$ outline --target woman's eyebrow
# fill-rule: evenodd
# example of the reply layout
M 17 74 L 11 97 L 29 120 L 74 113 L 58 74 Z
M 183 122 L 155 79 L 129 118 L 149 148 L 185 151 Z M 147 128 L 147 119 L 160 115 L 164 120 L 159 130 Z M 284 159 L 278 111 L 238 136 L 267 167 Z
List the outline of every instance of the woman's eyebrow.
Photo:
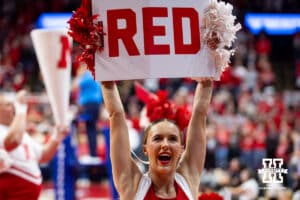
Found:
M 157 137 L 161 137 L 161 134 L 157 133 L 159 134 L 156 134 L 152 135 L 152 138 Z
M 180 137 L 176 134 L 171 134 L 168 136 L 173 137 Z

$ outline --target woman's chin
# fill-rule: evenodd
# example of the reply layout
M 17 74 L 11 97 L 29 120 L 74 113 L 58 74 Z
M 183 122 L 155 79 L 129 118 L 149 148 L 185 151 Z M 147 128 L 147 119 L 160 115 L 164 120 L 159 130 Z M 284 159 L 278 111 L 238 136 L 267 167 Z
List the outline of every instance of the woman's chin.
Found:
M 157 169 L 159 169 L 157 171 L 162 174 L 169 174 L 173 172 L 173 170 L 174 172 L 176 168 L 170 164 L 171 165 L 159 165 Z

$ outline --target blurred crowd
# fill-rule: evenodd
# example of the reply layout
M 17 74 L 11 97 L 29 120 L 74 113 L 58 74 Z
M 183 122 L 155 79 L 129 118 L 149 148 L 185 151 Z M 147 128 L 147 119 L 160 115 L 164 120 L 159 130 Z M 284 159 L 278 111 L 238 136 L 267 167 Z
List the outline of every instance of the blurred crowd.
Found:
M 300 45 L 300 33 L 289 36 L 291 50 L 281 49 L 280 53 L 288 55 L 289 60 L 274 58 L 274 41 L 271 36 L 264 33 L 253 35 L 245 28 L 239 32 L 235 43 L 236 51 L 230 65 L 223 74 L 220 81 L 216 81 L 211 107 L 209 112 L 207 130 L 207 153 L 201 191 L 219 191 L 225 195 L 231 195 L 233 199 L 242 196 L 238 190 L 250 182 L 251 195 L 257 195 L 252 198 L 246 196 L 244 199 L 256 199 L 263 196 L 272 199 L 299 199 L 300 183 Z M 80 4 L 80 0 L 55 0 L 47 1 L 25 0 L 21 1 L 13 0 L 5 0 L 0 2 L 0 90 L 6 92 L 15 92 L 23 88 L 33 93 L 44 94 L 45 91 L 29 33 L 35 26 L 35 21 L 41 12 L 69 12 L 77 8 Z M 187 78 L 178 79 L 155 79 L 139 81 L 150 91 L 156 92 L 158 89 L 167 90 L 170 98 L 178 105 L 190 105 L 195 85 L 193 81 Z M 245 12 L 300 12 L 300 3 L 296 0 L 229 0 L 235 7 L 235 12 L 242 25 Z M 281 186 L 286 188 L 282 190 L 263 190 L 258 188 L 263 185 L 257 171 L 263 167 L 262 163 L 262 158 L 281 158 L 284 162 L 283 168 L 288 170 L 288 174 L 284 175 L 284 180 Z M 142 130 L 139 125 L 140 112 L 143 106 L 135 94 L 132 81 L 121 81 L 119 85 L 125 108 L 134 128 L 142 135 Z M 33 103 L 29 106 L 28 115 L 29 124 L 43 132 L 47 132 L 47 123 L 52 123 L 51 109 L 47 103 Z M 78 91 L 75 87 L 71 95 L 71 104 L 79 109 L 80 105 L 77 100 Z M 76 79 L 76 64 L 74 59 L 72 78 Z M 106 119 L 99 117 L 100 124 Z M 289 73 L 283 73 L 286 69 Z

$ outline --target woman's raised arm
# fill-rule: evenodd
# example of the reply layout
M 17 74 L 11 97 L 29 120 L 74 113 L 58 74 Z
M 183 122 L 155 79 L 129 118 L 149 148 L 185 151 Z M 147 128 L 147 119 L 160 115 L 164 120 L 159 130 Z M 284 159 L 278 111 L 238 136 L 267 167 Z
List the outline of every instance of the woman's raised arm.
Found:
M 206 80 L 204 81 L 199 81 L 195 93 L 193 108 L 191 119 L 187 130 L 187 134 L 186 149 L 183 155 L 179 169 L 183 175 L 193 182 L 190 184 L 199 184 L 200 178 L 201 173 L 204 165 L 206 152 L 206 117 L 207 113 L 210 103 L 212 94 L 213 84 L 212 80 Z
M 101 85 L 104 99 L 105 107 L 109 114 L 110 126 L 110 155 L 112 164 L 113 178 L 120 196 L 121 197 L 131 196 L 130 192 L 135 191 L 135 186 L 137 187 L 139 181 L 141 176 L 141 173 L 131 157 L 130 145 L 129 141 L 128 128 L 126 122 L 124 109 L 121 101 L 117 86 L 116 86 L 115 82 L 108 81 L 110 82 L 101 82 Z

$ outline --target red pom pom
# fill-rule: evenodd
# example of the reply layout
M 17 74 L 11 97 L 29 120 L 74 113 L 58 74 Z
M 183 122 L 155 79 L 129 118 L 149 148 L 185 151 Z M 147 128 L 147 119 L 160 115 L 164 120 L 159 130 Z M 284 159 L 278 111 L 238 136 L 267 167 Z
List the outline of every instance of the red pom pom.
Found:
M 198 200 L 224 200 L 224 198 L 218 194 L 213 192 L 209 193 L 204 193 L 198 197 Z
M 173 103 L 168 100 L 168 95 L 166 91 L 161 90 L 157 92 L 157 97 L 155 98 L 150 98 L 146 106 L 147 112 L 147 116 L 151 122 L 156 121 L 162 119 L 167 119 L 175 122 L 178 126 L 180 130 L 184 131 L 185 129 L 188 125 L 191 115 L 190 111 L 188 110 L 186 106 L 177 107 L 179 106 L 177 106 Z
M 102 21 L 95 22 L 98 16 L 99 15 L 91 15 L 91 0 L 83 0 L 81 5 L 73 14 L 71 18 L 68 22 L 70 26 L 68 33 L 77 43 L 79 43 L 81 50 L 82 48 L 82 52 L 77 58 L 77 62 L 85 62 L 88 68 L 91 72 L 95 79 L 94 59 L 94 55 L 98 49 L 98 51 L 103 51 L 103 36 L 104 34 Z
M 191 112 L 189 110 L 187 106 L 181 106 L 177 108 L 176 117 L 176 121 L 180 129 L 183 130 L 188 126 L 191 116 Z
M 135 83 L 135 89 L 137 96 L 142 102 L 146 104 L 146 114 L 150 122 L 152 122 L 157 121 L 161 119 L 167 119 L 175 122 L 178 126 L 181 131 L 184 131 L 188 125 L 191 115 L 191 113 L 187 106 L 183 106 L 177 107 L 174 103 L 169 101 L 168 99 L 168 95 L 167 91 L 161 90 L 157 91 L 156 95 L 146 90 L 143 86 L 136 82 Z

